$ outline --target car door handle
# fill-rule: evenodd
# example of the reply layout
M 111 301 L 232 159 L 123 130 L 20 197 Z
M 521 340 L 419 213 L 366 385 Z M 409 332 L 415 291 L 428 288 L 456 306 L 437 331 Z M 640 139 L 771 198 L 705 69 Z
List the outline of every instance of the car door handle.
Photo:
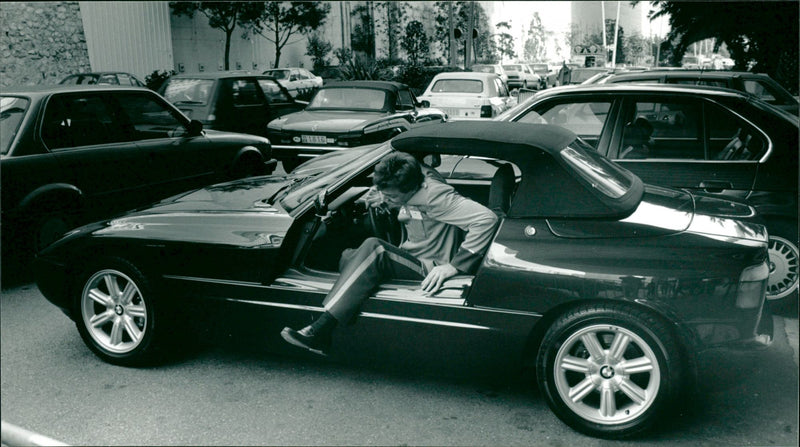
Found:
M 726 189 L 732 189 L 733 185 L 729 182 L 721 181 L 703 181 L 698 185 L 707 192 L 720 192 Z

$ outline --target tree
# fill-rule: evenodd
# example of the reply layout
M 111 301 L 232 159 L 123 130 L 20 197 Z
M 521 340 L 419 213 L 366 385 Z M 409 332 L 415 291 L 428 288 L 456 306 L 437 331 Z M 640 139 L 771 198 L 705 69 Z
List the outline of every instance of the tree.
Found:
M 306 56 L 307 55 L 311 57 L 314 71 L 318 71 L 328 65 L 327 55 L 331 52 L 332 46 L 329 42 L 324 40 L 320 35 L 321 34 L 315 32 L 308 37 Z
M 508 22 L 498 22 L 495 26 L 498 31 L 496 35 L 497 39 L 496 50 L 502 60 L 503 56 L 507 56 L 510 59 L 516 58 L 516 54 L 514 50 L 514 40 L 512 35 L 507 32 L 512 28 Z
M 385 27 L 385 33 L 387 56 L 390 62 L 394 62 L 398 57 L 398 52 L 397 48 L 401 38 L 401 34 L 409 6 L 406 2 L 398 1 L 385 1 L 383 2 L 375 2 L 374 7 L 377 11 L 375 12 L 385 19 L 380 22 L 382 26 L 374 28 L 377 35 L 377 28 Z
M 613 52 L 615 28 L 615 19 L 606 19 L 606 34 L 608 53 L 606 59 L 607 63 L 611 61 L 614 53 Z M 616 45 L 617 50 L 615 63 L 622 63 L 626 58 L 624 50 L 625 44 L 624 28 L 620 25 L 618 32 Z M 602 37 L 599 38 L 602 42 Z
M 402 48 L 406 51 L 412 64 L 418 64 L 419 60 L 427 54 L 429 50 L 429 39 L 421 22 L 415 20 L 408 23 L 403 41 L 401 43 Z
M 224 54 L 224 66 L 225 70 L 229 70 L 229 62 L 231 39 L 232 34 L 237 25 L 249 20 L 253 18 L 258 12 L 259 4 L 250 2 L 170 2 L 169 5 L 174 15 L 183 16 L 194 17 L 195 12 L 199 12 L 208 18 L 209 26 L 224 31 L 226 36 Z
M 524 43 L 524 48 L 523 52 L 525 60 L 536 61 L 541 61 L 545 59 L 546 51 L 546 32 L 543 26 L 538 12 L 534 12 L 527 34 L 527 38 Z
M 625 50 L 626 58 L 624 62 L 632 64 L 643 64 L 643 62 L 650 50 L 651 42 L 640 34 L 637 33 L 627 38 L 625 42 Z
M 321 1 L 302 1 L 280 2 L 270 1 L 268 2 L 241 2 L 249 4 L 258 9 L 258 14 L 249 14 L 243 22 L 253 32 L 262 36 L 275 45 L 276 50 L 274 68 L 278 68 L 283 48 L 288 44 L 297 42 L 299 39 L 290 42 L 292 36 L 298 34 L 309 34 L 324 24 L 331 9 L 330 3 Z M 240 2 L 233 2 L 229 4 L 239 4 Z
M 363 52 L 368 58 L 375 58 L 375 43 L 374 22 L 371 11 L 373 1 L 369 1 L 364 4 L 359 5 L 354 8 L 351 13 L 351 17 L 355 19 L 353 29 L 351 35 L 351 45 L 354 51 Z
M 715 52 L 721 44 L 725 43 L 738 69 L 751 68 L 768 74 L 794 94 L 798 93 L 798 31 L 800 27 L 800 14 L 796 1 L 771 2 L 757 7 L 753 2 L 706 2 L 650 1 L 656 12 L 650 14 L 651 20 L 660 17 L 669 17 L 670 31 L 667 36 L 671 53 L 671 61 L 677 65 L 691 44 L 709 38 L 715 38 Z
M 477 38 L 473 41 L 475 61 L 486 62 L 496 62 L 498 58 L 496 45 L 494 43 L 490 20 L 479 2 L 474 2 L 474 8 L 475 18 L 474 22 Z M 435 19 L 435 31 L 434 40 L 442 43 L 444 53 L 449 54 L 449 1 L 438 1 L 434 3 Z M 457 1 L 453 4 L 455 27 L 464 33 L 468 31 L 470 1 Z M 457 55 L 463 61 L 466 43 L 462 40 L 455 43 L 459 45 Z

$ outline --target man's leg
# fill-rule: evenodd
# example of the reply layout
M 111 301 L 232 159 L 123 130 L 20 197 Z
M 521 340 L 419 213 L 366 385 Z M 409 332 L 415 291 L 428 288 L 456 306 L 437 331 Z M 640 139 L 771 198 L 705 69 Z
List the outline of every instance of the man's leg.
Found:
M 323 353 L 329 348 L 331 331 L 340 322 L 347 322 L 357 314 L 362 304 L 380 283 L 390 278 L 405 279 L 424 279 L 426 273 L 422 262 L 404 251 L 378 238 L 367 238 L 344 265 L 340 276 L 323 302 L 325 313 L 312 324 L 298 331 L 286 327 L 281 333 L 284 339 L 290 343 L 310 350 L 317 353 Z

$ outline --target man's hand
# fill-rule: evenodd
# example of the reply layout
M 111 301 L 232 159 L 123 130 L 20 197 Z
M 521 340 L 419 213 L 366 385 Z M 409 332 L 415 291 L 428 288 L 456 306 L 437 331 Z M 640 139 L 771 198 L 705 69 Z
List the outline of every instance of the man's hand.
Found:
M 428 274 L 421 284 L 421 288 L 426 295 L 431 295 L 437 292 L 445 281 L 449 278 L 455 276 L 458 272 L 456 268 L 449 264 L 435 266 Z
M 364 202 L 366 208 L 386 208 L 383 195 L 376 188 L 372 187 L 361 198 L 357 199 Z

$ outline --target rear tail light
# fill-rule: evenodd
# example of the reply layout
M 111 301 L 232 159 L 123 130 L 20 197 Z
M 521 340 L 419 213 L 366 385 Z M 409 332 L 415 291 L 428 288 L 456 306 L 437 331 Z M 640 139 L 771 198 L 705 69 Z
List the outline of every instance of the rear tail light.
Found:
M 765 261 L 764 263 L 744 269 L 740 277 L 737 291 L 736 304 L 736 308 L 749 309 L 760 307 L 765 297 L 767 281 L 769 274 L 769 269 Z
M 480 112 L 480 117 L 492 117 L 492 109 L 491 105 L 485 105 L 481 107 Z

